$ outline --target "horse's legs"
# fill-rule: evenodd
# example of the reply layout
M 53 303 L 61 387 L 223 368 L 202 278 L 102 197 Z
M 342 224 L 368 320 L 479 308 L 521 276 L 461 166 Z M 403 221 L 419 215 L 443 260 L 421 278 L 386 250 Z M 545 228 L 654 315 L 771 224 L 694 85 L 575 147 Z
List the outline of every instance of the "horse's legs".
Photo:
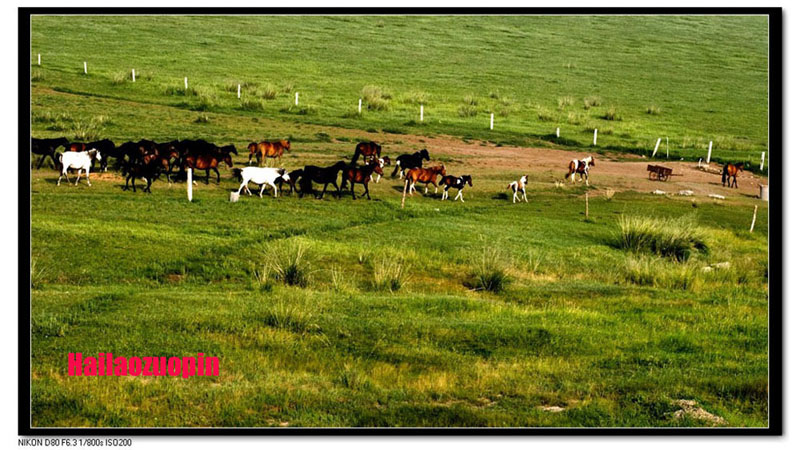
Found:
M 350 182 L 351 188 L 351 195 L 353 200 L 355 200 L 354 190 L 355 188 L 355 184 L 353 181 L 351 184 Z
M 261 184 L 260 186 L 261 188 L 259 194 L 259 198 L 263 198 L 263 192 L 266 186 L 266 184 Z
M 364 184 L 365 191 L 363 195 L 362 193 L 362 198 L 365 194 L 369 201 L 371 198 L 369 194 L 368 185 L 368 184 L 366 181 Z
M 209 184 L 210 173 L 210 169 L 205 169 L 206 173 L 206 184 Z
M 438 186 L 434 181 L 435 190 L 435 194 L 438 194 Z
M 37 170 L 40 169 L 41 165 L 43 164 L 44 160 L 45 159 L 47 155 L 45 154 L 46 155 L 42 155 L 36 167 Z
M 463 187 L 462 189 L 458 191 L 458 193 L 456 197 L 458 200 L 460 197 L 461 202 L 464 202 L 463 195 Z
M 85 175 L 87 182 L 88 186 L 91 186 L 90 177 L 89 179 L 90 169 L 88 168 L 87 167 L 85 171 Z
M 217 184 L 220 184 L 220 174 L 217 167 L 214 167 L 213 169 L 215 172 L 217 176 Z
M 523 189 L 523 197 L 526 203 L 528 203 L 527 194 L 526 195 L 526 190 Z
M 57 182 L 57 186 L 60 186 L 60 182 L 62 178 L 62 176 L 66 176 L 66 171 L 62 170 L 62 171 Z M 69 184 L 69 180 L 67 175 L 67 181 Z
M 81 174 L 82 169 L 79 168 L 77 174 L 77 176 L 75 184 L 76 186 L 78 185 Z
M 135 183 L 136 177 L 134 175 L 131 175 L 131 183 L 134 194 L 136 191 Z
M 244 187 L 247 192 L 247 186 L 248 181 L 244 180 L 243 181 L 239 188 L 237 192 L 239 195 Z
M 514 190 L 512 202 L 513 203 L 515 204 L 517 200 L 517 192 L 518 191 Z

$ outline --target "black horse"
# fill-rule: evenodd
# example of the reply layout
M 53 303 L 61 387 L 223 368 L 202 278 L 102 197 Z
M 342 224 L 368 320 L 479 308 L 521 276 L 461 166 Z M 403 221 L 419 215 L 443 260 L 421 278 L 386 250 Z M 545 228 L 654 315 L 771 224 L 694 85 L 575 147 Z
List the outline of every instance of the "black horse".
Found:
M 318 199 L 322 199 L 326 191 L 328 184 L 333 184 L 337 191 L 337 195 L 341 196 L 340 189 L 336 182 L 339 173 L 349 167 L 345 161 L 340 161 L 329 167 L 305 166 L 299 180 L 301 189 L 298 192 L 298 196 L 301 197 L 306 193 L 313 194 L 313 187 L 312 182 L 325 185 Z
M 102 139 L 104 140 L 95 141 L 87 143 L 86 146 L 87 149 L 95 149 L 99 151 L 103 157 L 100 161 L 100 171 L 107 171 L 108 161 L 108 156 L 114 156 L 116 148 L 114 142 L 108 139 Z M 92 169 L 94 169 L 94 159 L 92 162 Z
M 400 171 L 402 176 L 405 170 L 418 167 L 422 167 L 422 161 L 425 160 L 430 161 L 430 157 L 427 148 L 411 154 L 405 154 L 401 155 L 396 158 L 396 165 L 391 177 L 396 177 L 398 171 Z
M 70 143 L 66 137 L 51 139 L 40 139 L 31 137 L 31 149 L 32 153 L 41 156 L 37 165 L 36 169 L 40 168 L 46 157 L 50 157 L 53 162 L 54 167 L 57 165 L 55 155 L 56 149 L 59 147 L 68 145 Z
M 144 178 L 147 183 L 142 192 L 151 193 L 151 186 L 153 181 L 158 178 L 160 174 L 164 169 L 166 162 L 165 158 L 152 154 L 147 154 L 141 158 L 130 161 L 123 165 L 122 170 L 122 175 L 126 177 L 126 183 L 122 190 L 127 190 L 129 181 L 135 193 L 136 192 L 135 181 L 138 178 Z
M 285 182 L 289 187 L 289 194 L 295 192 L 299 192 L 296 185 L 297 180 L 301 177 L 303 173 L 303 169 L 298 169 L 288 173 L 289 181 L 285 181 L 281 176 L 275 181 L 282 196 L 282 187 Z

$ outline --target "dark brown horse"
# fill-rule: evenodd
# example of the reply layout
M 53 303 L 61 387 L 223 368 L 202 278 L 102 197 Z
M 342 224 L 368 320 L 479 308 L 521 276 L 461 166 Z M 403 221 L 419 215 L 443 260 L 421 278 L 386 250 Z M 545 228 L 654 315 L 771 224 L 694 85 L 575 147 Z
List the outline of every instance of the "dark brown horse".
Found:
M 249 153 L 248 164 L 252 163 L 253 155 L 256 155 L 257 163 L 259 167 L 266 158 L 278 158 L 279 163 L 284 152 L 290 152 L 291 148 L 291 144 L 288 140 L 271 141 L 264 141 L 257 143 L 252 141 L 248 146 Z
M 67 146 L 70 142 L 64 137 L 60 138 L 50 139 L 43 139 L 31 138 L 31 150 L 33 154 L 41 156 L 36 167 L 36 170 L 40 168 L 45 159 L 49 156 L 53 162 L 54 167 L 57 166 L 55 153 L 57 148 L 63 146 Z
M 195 170 L 205 170 L 206 174 L 206 184 L 209 184 L 210 171 L 213 170 L 217 176 L 217 183 L 220 184 L 220 174 L 217 168 L 222 161 L 230 167 L 233 167 L 231 153 L 219 152 L 214 153 L 205 153 L 197 155 L 188 155 L 184 160 L 184 169 L 188 167 Z
M 350 167 L 342 171 L 342 177 L 340 189 L 346 189 L 347 182 L 350 182 L 351 186 L 351 194 L 353 199 L 355 199 L 354 189 L 357 182 L 363 185 L 365 190 L 361 197 L 366 195 L 369 200 L 371 200 L 369 193 L 368 186 L 373 172 L 383 176 L 383 170 L 379 161 L 380 160 L 373 160 L 370 164 L 359 167 Z
M 727 181 L 727 187 L 733 187 L 738 188 L 737 175 L 741 172 L 743 172 L 744 163 L 738 163 L 736 164 L 728 163 L 723 166 L 722 173 L 722 185 L 725 186 Z
M 430 168 L 412 168 L 407 171 L 405 179 L 408 184 L 408 191 L 409 195 L 413 195 L 413 192 L 416 190 L 415 185 L 418 181 L 425 185 L 425 193 L 428 193 L 428 184 L 433 183 L 435 187 L 435 192 L 438 193 L 437 176 L 439 175 L 443 176 L 446 175 L 445 165 L 441 164 Z
M 363 156 L 364 162 L 366 165 L 368 158 L 378 159 L 381 155 L 381 146 L 373 141 L 368 142 L 361 142 L 357 144 L 353 157 L 351 161 L 351 165 L 354 165 L 358 161 L 359 156 Z

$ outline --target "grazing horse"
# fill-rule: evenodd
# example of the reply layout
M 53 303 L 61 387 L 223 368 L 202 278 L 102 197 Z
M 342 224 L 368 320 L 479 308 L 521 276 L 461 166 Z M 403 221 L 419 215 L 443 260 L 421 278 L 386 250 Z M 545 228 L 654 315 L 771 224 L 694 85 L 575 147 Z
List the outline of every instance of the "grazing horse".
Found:
M 288 179 L 280 178 L 277 181 L 279 191 L 282 195 L 282 188 L 284 181 L 289 187 L 289 194 L 297 191 L 296 183 L 303 173 L 303 169 L 298 169 L 288 173 Z
M 409 169 L 406 175 L 405 179 L 409 186 L 408 191 L 409 195 L 413 195 L 413 193 L 416 189 L 414 185 L 418 182 L 424 183 L 425 187 L 425 192 L 427 195 L 429 183 L 433 183 L 435 187 L 435 193 L 438 193 L 437 176 L 440 175 L 445 176 L 446 174 L 445 166 L 442 164 L 429 168 L 422 168 L 420 167 Z
M 403 177 L 406 169 L 422 167 L 422 161 L 425 160 L 430 161 L 430 157 L 427 148 L 411 154 L 404 154 L 397 157 L 396 162 L 396 166 L 392 174 L 392 178 L 396 176 L 399 169 L 400 172 L 400 176 Z
M 518 192 L 521 192 L 522 198 L 527 203 L 528 201 L 526 193 L 526 187 L 528 179 L 528 175 L 524 175 L 518 180 L 516 180 L 507 185 L 507 189 L 512 189 L 513 193 L 513 203 L 516 203 L 518 196 Z
M 263 198 L 262 194 L 267 184 L 273 189 L 274 197 L 277 197 L 278 188 L 275 183 L 279 179 L 289 182 L 289 176 L 285 169 L 266 168 L 256 167 L 246 167 L 242 169 L 233 169 L 235 175 L 241 178 L 242 182 L 237 192 L 240 194 L 243 188 L 249 195 L 252 195 L 247 184 L 251 182 L 261 187 L 258 197 Z
M 370 164 L 359 167 L 349 167 L 342 171 L 342 176 L 340 189 L 346 189 L 347 183 L 349 181 L 351 185 L 351 194 L 353 199 L 355 199 L 354 189 L 357 182 L 363 185 L 365 190 L 361 197 L 366 195 L 369 200 L 371 200 L 369 193 L 368 186 L 373 172 L 382 175 L 383 171 L 379 160 L 373 160 Z
M 56 184 L 59 185 L 62 177 L 66 177 L 68 182 L 70 181 L 67 173 L 68 169 L 77 169 L 78 171 L 75 185 L 77 186 L 81 175 L 81 171 L 85 171 L 88 186 L 91 186 L 89 174 L 92 163 L 95 158 L 98 160 L 102 160 L 100 152 L 92 148 L 91 150 L 78 152 L 63 152 L 58 158 L 61 165 L 61 173 Z
M 737 175 L 744 170 L 743 169 L 744 163 L 738 163 L 736 164 L 728 163 L 723 166 L 722 172 L 722 185 L 725 186 L 727 180 L 727 187 L 733 187 L 738 188 Z M 730 183 L 732 178 L 732 184 Z
M 587 157 L 580 160 L 575 159 L 569 162 L 567 175 L 565 175 L 565 179 L 571 176 L 571 180 L 574 184 L 575 180 L 575 173 L 579 174 L 581 182 L 585 179 L 586 185 L 588 185 L 588 174 L 590 166 L 595 166 L 595 160 L 592 155 Z
M 321 167 L 310 165 L 304 167 L 303 172 L 299 180 L 301 189 L 297 192 L 300 198 L 306 193 L 313 193 L 313 182 L 324 185 L 323 189 L 318 199 L 322 199 L 326 190 L 328 185 L 331 184 L 337 189 L 337 192 L 340 196 L 340 188 L 336 182 L 339 172 L 345 170 L 349 167 L 347 163 L 342 160 L 333 165 L 328 167 Z
M 471 175 L 463 175 L 460 177 L 456 177 L 450 175 L 442 177 L 438 184 L 440 185 L 444 185 L 442 200 L 445 200 L 449 198 L 448 188 L 452 188 L 459 190 L 454 200 L 460 199 L 463 203 L 463 189 L 467 186 L 465 185 L 473 186 Z
M 368 142 L 361 142 L 357 144 L 353 157 L 351 161 L 351 165 L 354 165 L 358 161 L 359 156 L 363 156 L 365 165 L 367 162 L 367 158 L 376 159 L 381 158 L 381 146 L 373 141 Z
M 279 163 L 284 152 L 291 152 L 291 143 L 287 140 L 280 140 L 271 142 L 265 141 L 257 143 L 252 141 L 248 146 L 249 154 L 248 165 L 252 163 L 252 158 L 254 154 L 256 155 L 257 163 L 260 167 L 262 161 L 266 162 L 265 158 L 278 158 Z
M 50 157 L 53 162 L 54 168 L 56 164 L 56 149 L 59 147 L 68 145 L 69 141 L 65 137 L 52 139 L 39 139 L 31 137 L 31 150 L 33 154 L 42 155 L 35 169 L 40 168 L 46 157 Z

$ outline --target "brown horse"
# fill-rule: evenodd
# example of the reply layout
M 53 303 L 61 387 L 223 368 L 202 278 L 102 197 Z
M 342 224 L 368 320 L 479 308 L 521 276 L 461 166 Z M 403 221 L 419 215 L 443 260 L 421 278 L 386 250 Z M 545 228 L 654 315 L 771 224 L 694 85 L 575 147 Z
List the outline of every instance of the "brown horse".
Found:
M 253 155 L 256 155 L 257 163 L 260 166 L 266 157 L 273 158 L 278 158 L 279 163 L 284 152 L 290 152 L 291 148 L 291 144 L 288 140 L 271 141 L 264 141 L 257 143 L 252 141 L 248 146 L 249 153 L 248 164 L 252 164 Z
M 218 170 L 218 166 L 221 161 L 231 167 L 233 166 L 232 159 L 230 153 L 220 152 L 195 155 L 187 155 L 184 161 L 184 166 L 194 169 L 205 170 L 206 172 L 206 184 L 209 184 L 210 170 L 213 170 L 217 176 L 217 183 L 220 184 L 220 174 Z
M 731 182 L 731 178 L 732 180 L 733 187 L 738 188 L 737 175 L 741 172 L 743 172 L 744 163 L 739 163 L 735 164 L 730 163 L 723 165 L 722 174 L 722 185 L 725 186 L 727 180 L 727 186 L 732 188 Z
M 361 142 L 357 144 L 353 157 L 350 164 L 355 164 L 360 156 L 363 156 L 365 165 L 368 158 L 376 159 L 380 158 L 381 154 L 381 146 L 373 141 L 368 142 Z
M 346 183 L 350 181 L 351 187 L 351 194 L 353 199 L 355 199 L 354 189 L 357 182 L 363 185 L 365 190 L 361 197 L 366 195 L 369 200 L 371 200 L 369 193 L 368 186 L 373 172 L 383 176 L 383 170 L 379 161 L 373 160 L 370 164 L 359 167 L 351 167 L 342 171 L 342 179 L 340 189 L 346 189 Z
M 430 168 L 412 168 L 407 171 L 405 179 L 409 186 L 408 191 L 409 195 L 413 195 L 413 192 L 416 190 L 415 185 L 418 181 L 425 184 L 425 193 L 428 193 L 428 184 L 433 183 L 435 187 L 435 193 L 438 193 L 438 186 L 436 183 L 438 175 L 445 176 L 446 172 L 445 167 L 442 163 L 438 165 Z

